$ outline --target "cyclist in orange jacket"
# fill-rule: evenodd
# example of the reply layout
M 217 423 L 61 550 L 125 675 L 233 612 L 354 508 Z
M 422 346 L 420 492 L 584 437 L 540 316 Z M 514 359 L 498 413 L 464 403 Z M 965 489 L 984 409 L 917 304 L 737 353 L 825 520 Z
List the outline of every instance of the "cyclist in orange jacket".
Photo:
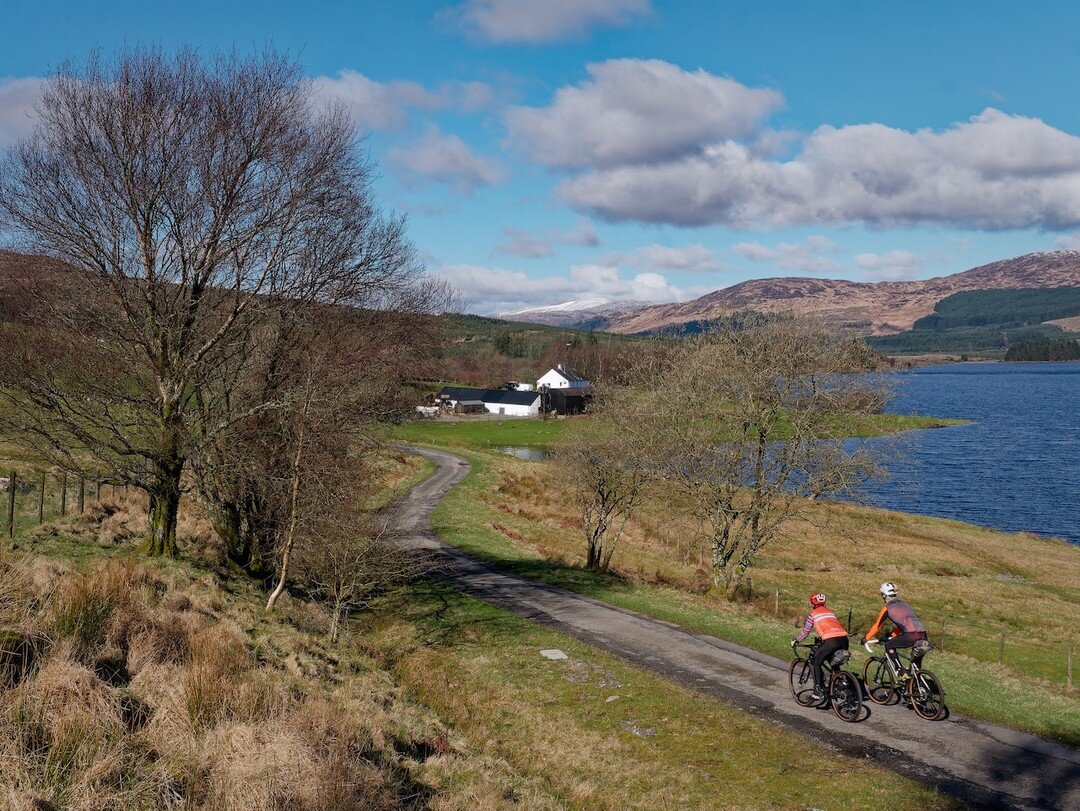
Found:
M 825 697 L 822 666 L 827 657 L 832 656 L 836 651 L 849 649 L 848 633 L 831 609 L 826 606 L 826 596 L 822 593 L 815 593 L 810 596 L 811 610 L 808 615 L 799 636 L 791 642 L 792 647 L 804 641 L 811 632 L 815 630 L 822 641 L 814 652 L 811 662 L 813 668 L 814 690 L 810 701 L 822 701 Z
M 898 589 L 893 582 L 882 583 L 879 591 L 885 602 L 874 623 L 860 642 L 864 645 L 868 639 L 876 639 L 881 631 L 886 621 L 891 622 L 894 628 L 884 643 L 885 652 L 895 661 L 894 651 L 903 648 L 912 648 L 913 659 L 917 665 L 930 648 L 925 625 L 918 617 L 911 606 L 898 598 Z

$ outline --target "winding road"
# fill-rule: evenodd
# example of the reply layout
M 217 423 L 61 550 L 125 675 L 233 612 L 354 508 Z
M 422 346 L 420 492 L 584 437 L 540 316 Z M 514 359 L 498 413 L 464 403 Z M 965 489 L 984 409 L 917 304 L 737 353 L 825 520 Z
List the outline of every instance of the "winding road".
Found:
M 1080 809 L 1080 751 L 1027 734 L 954 715 L 945 721 L 927 722 L 901 707 L 871 707 L 871 717 L 857 724 L 846 724 L 827 711 L 799 707 L 791 698 L 787 682 L 787 663 L 744 647 L 545 584 L 533 582 L 477 560 L 435 538 L 429 518 L 443 496 L 469 473 L 469 463 L 449 453 L 421 448 L 409 448 L 437 464 L 436 473 L 410 491 L 389 515 L 402 544 L 425 555 L 431 574 L 465 592 L 524 618 L 582 641 L 677 684 L 734 705 L 747 712 L 850 756 L 871 758 L 879 764 L 977 807 Z

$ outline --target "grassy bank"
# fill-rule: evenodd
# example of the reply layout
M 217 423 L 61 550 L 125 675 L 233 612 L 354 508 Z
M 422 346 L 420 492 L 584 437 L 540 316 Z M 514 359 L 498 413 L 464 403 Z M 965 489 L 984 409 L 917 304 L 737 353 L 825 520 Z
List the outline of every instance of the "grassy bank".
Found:
M 687 542 L 695 530 L 674 498 L 654 498 L 645 504 L 628 528 L 608 574 L 583 569 L 584 549 L 570 491 L 552 463 L 525 463 L 492 453 L 463 451 L 474 467 L 473 473 L 446 498 L 433 517 L 439 536 L 468 552 L 522 574 L 786 658 L 794 624 L 804 616 L 806 594 L 823 589 L 842 616 L 852 611 L 852 631 L 866 630 L 880 606 L 876 586 L 885 579 L 896 580 L 930 626 L 932 636 L 940 645 L 944 621 L 945 651 L 934 652 L 929 663 L 944 680 L 953 710 L 1080 745 L 1080 703 L 1065 683 L 1072 614 L 1080 596 L 1080 550 L 1061 542 L 1000 533 L 955 522 L 860 507 L 822 504 L 765 551 L 752 573 L 754 595 L 735 602 L 712 592 L 698 551 Z M 1006 634 L 1003 661 L 997 662 L 1002 631 Z

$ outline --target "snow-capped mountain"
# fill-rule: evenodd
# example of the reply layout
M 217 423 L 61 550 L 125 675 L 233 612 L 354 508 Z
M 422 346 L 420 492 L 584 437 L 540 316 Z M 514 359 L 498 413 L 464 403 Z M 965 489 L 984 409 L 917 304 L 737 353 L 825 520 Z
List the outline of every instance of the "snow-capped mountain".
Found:
M 590 297 L 549 305 L 518 310 L 498 314 L 498 318 L 518 322 L 542 324 L 552 326 L 576 326 L 597 318 L 608 318 L 614 315 L 635 311 L 649 305 L 644 302 L 624 300 L 614 301 L 600 297 Z

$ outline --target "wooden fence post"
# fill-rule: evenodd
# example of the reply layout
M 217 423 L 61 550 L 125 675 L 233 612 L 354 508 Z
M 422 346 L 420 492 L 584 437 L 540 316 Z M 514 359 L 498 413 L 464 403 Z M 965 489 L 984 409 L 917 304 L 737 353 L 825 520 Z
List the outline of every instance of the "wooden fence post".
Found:
M 40 475 L 39 489 L 38 520 L 39 525 L 43 523 L 44 519 L 44 513 L 45 495 L 47 475 L 45 471 L 42 471 Z
M 81 474 L 78 479 L 79 491 L 78 489 L 77 504 L 78 513 L 81 517 L 85 510 L 85 479 Z
M 1005 632 L 1003 631 L 1000 635 L 999 642 L 998 661 L 999 665 L 1003 663 L 1004 650 L 1005 644 Z
M 66 516 L 67 510 L 67 472 L 63 471 L 61 475 L 61 503 L 60 512 L 61 516 Z
M 101 491 L 102 483 L 100 478 L 95 478 L 95 501 L 100 502 L 101 498 Z
M 7 513 L 7 529 L 8 537 L 13 540 L 15 519 L 15 504 L 17 481 L 17 472 L 14 470 L 10 471 L 9 483 Z

